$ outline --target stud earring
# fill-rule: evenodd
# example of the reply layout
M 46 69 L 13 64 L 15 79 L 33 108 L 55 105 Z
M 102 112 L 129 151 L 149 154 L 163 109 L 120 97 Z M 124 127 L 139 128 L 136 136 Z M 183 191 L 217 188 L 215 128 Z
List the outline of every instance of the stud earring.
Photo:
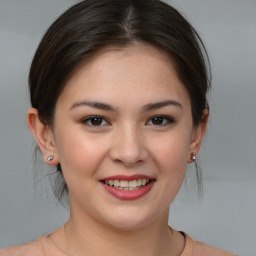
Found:
M 53 154 L 52 156 L 51 154 L 47 159 L 48 161 L 52 161 L 54 158 Z
M 196 153 L 194 152 L 192 152 L 190 158 L 193 162 L 194 161 L 196 160 Z

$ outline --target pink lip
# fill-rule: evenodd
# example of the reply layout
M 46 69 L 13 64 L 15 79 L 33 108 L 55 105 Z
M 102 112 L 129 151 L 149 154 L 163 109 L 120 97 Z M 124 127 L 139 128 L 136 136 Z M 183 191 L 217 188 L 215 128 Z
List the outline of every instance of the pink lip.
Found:
M 134 200 L 142 197 L 149 192 L 152 188 L 156 180 L 157 179 L 148 176 L 142 175 L 134 175 L 130 176 L 120 175 L 115 175 L 117 176 L 113 176 L 107 177 L 101 180 L 116 180 L 114 179 L 122 180 L 126 180 L 131 181 L 129 180 L 143 179 L 147 179 L 151 180 L 150 183 L 145 186 L 138 188 L 140 189 L 134 190 L 130 190 L 132 191 L 126 190 L 121 190 L 114 187 L 112 187 L 102 182 L 100 182 L 105 190 L 112 195 L 119 199 L 124 200 Z
M 138 174 L 129 176 L 123 175 L 118 175 L 106 177 L 100 180 L 126 180 L 128 181 L 140 179 L 144 179 L 155 180 L 155 178 L 153 177 L 148 176 L 144 175 L 143 175 Z

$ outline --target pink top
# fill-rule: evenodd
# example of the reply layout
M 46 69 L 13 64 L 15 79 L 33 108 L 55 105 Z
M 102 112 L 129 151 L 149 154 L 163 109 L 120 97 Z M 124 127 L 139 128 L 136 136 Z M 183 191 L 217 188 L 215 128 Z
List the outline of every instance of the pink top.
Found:
M 49 238 L 49 235 L 37 239 L 36 241 L 23 245 L 19 246 L 15 246 L 8 248 L 0 250 L 0 256 L 68 256 L 58 249 Z M 235 255 L 214 247 L 205 244 L 194 240 L 186 234 L 184 234 L 186 239 L 185 246 L 184 250 L 180 256 L 235 256 Z

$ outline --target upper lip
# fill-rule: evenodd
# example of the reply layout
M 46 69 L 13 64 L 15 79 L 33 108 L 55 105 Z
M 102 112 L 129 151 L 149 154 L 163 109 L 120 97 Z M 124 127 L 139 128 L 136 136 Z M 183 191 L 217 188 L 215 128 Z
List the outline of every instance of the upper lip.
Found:
M 123 175 L 118 175 L 110 176 L 100 179 L 103 180 L 126 180 L 128 181 L 141 179 L 156 180 L 154 179 L 156 178 L 152 177 L 146 175 L 136 174 L 134 175 L 129 175 L 131 176 Z

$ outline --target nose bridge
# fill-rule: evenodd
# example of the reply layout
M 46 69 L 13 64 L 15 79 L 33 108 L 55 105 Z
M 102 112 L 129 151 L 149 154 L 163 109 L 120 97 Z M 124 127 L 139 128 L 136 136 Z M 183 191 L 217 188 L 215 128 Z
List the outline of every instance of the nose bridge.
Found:
M 132 124 L 128 122 L 126 122 L 126 123 L 122 125 L 117 129 L 113 143 L 113 146 L 111 150 L 111 156 L 112 160 L 116 161 L 121 162 L 127 166 L 132 166 L 140 162 L 141 162 L 145 161 L 146 157 L 146 149 L 145 147 L 143 137 L 140 128 L 134 124 Z

